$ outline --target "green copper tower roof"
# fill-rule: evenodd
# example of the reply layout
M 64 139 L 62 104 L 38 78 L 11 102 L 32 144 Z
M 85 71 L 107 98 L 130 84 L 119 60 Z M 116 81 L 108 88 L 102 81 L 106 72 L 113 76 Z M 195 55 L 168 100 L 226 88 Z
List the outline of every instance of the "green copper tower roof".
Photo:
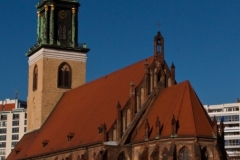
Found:
M 48 48 L 52 48 L 85 52 L 85 53 L 89 51 L 85 43 L 79 44 L 78 41 L 78 9 L 80 5 L 78 0 L 40 0 L 36 6 L 37 10 L 38 19 L 37 28 L 37 44 L 30 48 L 26 56 L 30 56 L 43 47 Z

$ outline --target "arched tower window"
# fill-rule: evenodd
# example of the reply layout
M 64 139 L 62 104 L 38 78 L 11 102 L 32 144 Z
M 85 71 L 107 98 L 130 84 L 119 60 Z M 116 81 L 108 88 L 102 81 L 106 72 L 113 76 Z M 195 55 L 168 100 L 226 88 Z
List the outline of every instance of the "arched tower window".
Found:
M 70 66 L 66 63 L 65 62 L 63 63 L 59 66 L 58 73 L 58 87 L 61 88 L 71 88 L 71 70 Z
M 33 91 L 37 90 L 38 78 L 38 69 L 37 65 L 35 65 L 33 73 Z
M 188 147 L 183 147 L 180 151 L 179 156 L 179 160 L 190 160 L 189 151 L 187 148 Z

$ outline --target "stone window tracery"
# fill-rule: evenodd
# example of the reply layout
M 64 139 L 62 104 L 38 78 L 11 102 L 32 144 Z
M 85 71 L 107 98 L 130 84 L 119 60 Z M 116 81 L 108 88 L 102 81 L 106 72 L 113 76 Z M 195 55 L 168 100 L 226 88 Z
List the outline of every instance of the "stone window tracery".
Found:
M 62 63 L 59 68 L 58 71 L 58 87 L 61 88 L 71 88 L 71 70 L 70 66 L 66 63 Z

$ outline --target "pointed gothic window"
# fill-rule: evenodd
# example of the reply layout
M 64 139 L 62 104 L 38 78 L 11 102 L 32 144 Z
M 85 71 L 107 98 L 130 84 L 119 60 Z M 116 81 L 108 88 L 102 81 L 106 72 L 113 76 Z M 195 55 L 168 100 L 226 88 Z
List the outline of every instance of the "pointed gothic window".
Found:
M 201 152 L 201 154 L 202 160 L 208 160 L 209 158 L 209 154 L 206 147 L 204 147 Z
M 71 88 L 71 70 L 70 66 L 66 63 L 62 63 L 59 67 L 58 72 L 58 87 L 61 88 Z
M 37 65 L 35 65 L 33 73 L 33 91 L 37 90 L 38 76 L 38 69 Z
M 188 147 L 184 147 L 180 150 L 179 159 L 180 160 L 190 160 L 189 152 L 187 148 Z
M 123 152 L 121 152 L 117 159 L 118 160 L 126 160 L 125 153 Z
M 162 151 L 161 156 L 162 154 L 162 160 L 168 160 L 168 152 L 167 148 L 164 148 Z
M 157 147 L 156 146 L 152 152 L 151 156 L 149 156 L 153 159 L 151 160 L 159 160 L 159 148 Z

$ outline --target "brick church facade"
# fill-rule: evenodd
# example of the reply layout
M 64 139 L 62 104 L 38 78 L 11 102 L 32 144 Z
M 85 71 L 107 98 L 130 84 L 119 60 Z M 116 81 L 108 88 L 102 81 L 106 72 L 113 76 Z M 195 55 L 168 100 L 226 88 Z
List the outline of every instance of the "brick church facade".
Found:
M 37 159 L 50 160 L 221 160 L 229 159 L 224 149 L 224 126 L 222 122 L 218 126 L 216 120 L 212 121 L 207 114 L 195 92 L 188 81 L 177 83 L 175 79 L 175 67 L 173 63 L 170 68 L 164 59 L 164 39 L 159 31 L 154 38 L 154 53 L 149 57 L 88 83 L 85 83 L 86 54 L 89 50 L 83 43 L 80 47 L 77 43 L 77 15 L 79 4 L 76 0 L 44 0 L 37 5 L 38 11 L 38 43 L 27 53 L 29 60 L 28 131 L 8 157 L 7 160 L 33 160 Z

